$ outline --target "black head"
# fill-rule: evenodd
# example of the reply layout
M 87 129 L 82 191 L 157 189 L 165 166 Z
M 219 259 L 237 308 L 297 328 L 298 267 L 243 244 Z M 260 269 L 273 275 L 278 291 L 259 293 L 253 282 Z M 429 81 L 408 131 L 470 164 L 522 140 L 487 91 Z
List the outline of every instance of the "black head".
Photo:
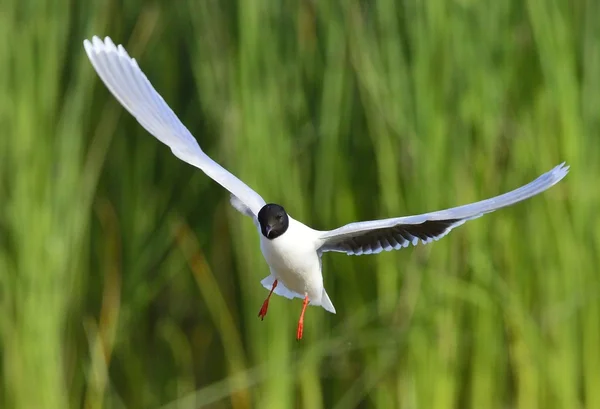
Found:
M 262 234 L 269 239 L 274 239 L 280 236 L 287 231 L 289 224 L 289 219 L 285 210 L 282 206 L 275 204 L 267 204 L 262 207 L 258 214 L 258 219 L 261 229 Z

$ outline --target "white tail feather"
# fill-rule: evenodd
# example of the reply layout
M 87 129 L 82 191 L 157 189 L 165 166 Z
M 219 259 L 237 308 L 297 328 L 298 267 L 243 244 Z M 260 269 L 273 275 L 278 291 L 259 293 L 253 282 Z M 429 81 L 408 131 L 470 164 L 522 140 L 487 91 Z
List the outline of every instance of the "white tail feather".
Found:
M 277 295 L 282 296 L 289 299 L 299 298 L 300 299 L 304 299 L 304 296 L 296 292 L 290 290 L 280 281 L 279 281 L 273 292 Z M 321 306 L 323 308 L 327 311 L 335 314 L 336 312 L 335 308 L 332 303 L 324 288 L 323 290 L 321 299 L 319 304 L 309 301 L 309 305 Z M 274 282 L 276 278 L 271 274 L 260 281 L 263 287 L 270 291 Z

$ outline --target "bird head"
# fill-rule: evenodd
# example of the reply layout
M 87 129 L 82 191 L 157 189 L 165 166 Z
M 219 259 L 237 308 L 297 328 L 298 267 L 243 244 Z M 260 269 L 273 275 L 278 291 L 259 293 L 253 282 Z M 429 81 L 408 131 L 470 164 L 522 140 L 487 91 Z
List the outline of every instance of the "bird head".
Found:
M 263 236 L 271 240 L 281 236 L 289 228 L 289 218 L 285 210 L 282 206 L 275 204 L 267 204 L 262 207 L 257 216 Z

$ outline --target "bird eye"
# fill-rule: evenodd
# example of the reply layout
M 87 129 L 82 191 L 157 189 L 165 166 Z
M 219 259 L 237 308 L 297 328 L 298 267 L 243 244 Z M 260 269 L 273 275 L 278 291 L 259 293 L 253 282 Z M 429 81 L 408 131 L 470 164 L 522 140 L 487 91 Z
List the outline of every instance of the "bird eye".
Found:
M 280 221 L 284 220 L 283 219 L 283 214 L 282 216 L 281 214 L 277 216 L 277 220 Z

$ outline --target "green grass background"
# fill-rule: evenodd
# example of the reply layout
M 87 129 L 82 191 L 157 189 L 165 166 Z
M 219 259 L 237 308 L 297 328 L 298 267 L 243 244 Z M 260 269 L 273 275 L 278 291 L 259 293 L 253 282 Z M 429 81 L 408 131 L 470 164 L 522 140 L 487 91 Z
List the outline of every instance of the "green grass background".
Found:
M 598 272 L 600 175 L 600 3 L 594 0 L 404 1 L 217 0 L 131 1 L 2 0 L 0 12 L 0 408 L 62 409 L 67 408 L 404 408 L 569 409 L 600 408 L 600 280 Z M 351 221 L 420 213 L 486 198 L 520 186 L 564 160 L 572 166 L 569 176 L 546 194 L 464 225 L 436 244 L 368 257 L 327 254 L 324 261 L 325 284 L 339 313 L 308 308 L 303 342 L 295 341 L 295 328 L 302 301 L 274 298 L 264 323 L 256 317 L 266 292 L 258 282 L 268 274 L 252 223 L 229 206 L 227 193 L 202 173 L 175 158 L 168 149 L 144 131 L 106 90 L 84 55 L 82 40 L 96 34 L 123 44 L 208 153 L 271 201 L 283 204 L 290 213 L 315 228 L 328 229 Z

